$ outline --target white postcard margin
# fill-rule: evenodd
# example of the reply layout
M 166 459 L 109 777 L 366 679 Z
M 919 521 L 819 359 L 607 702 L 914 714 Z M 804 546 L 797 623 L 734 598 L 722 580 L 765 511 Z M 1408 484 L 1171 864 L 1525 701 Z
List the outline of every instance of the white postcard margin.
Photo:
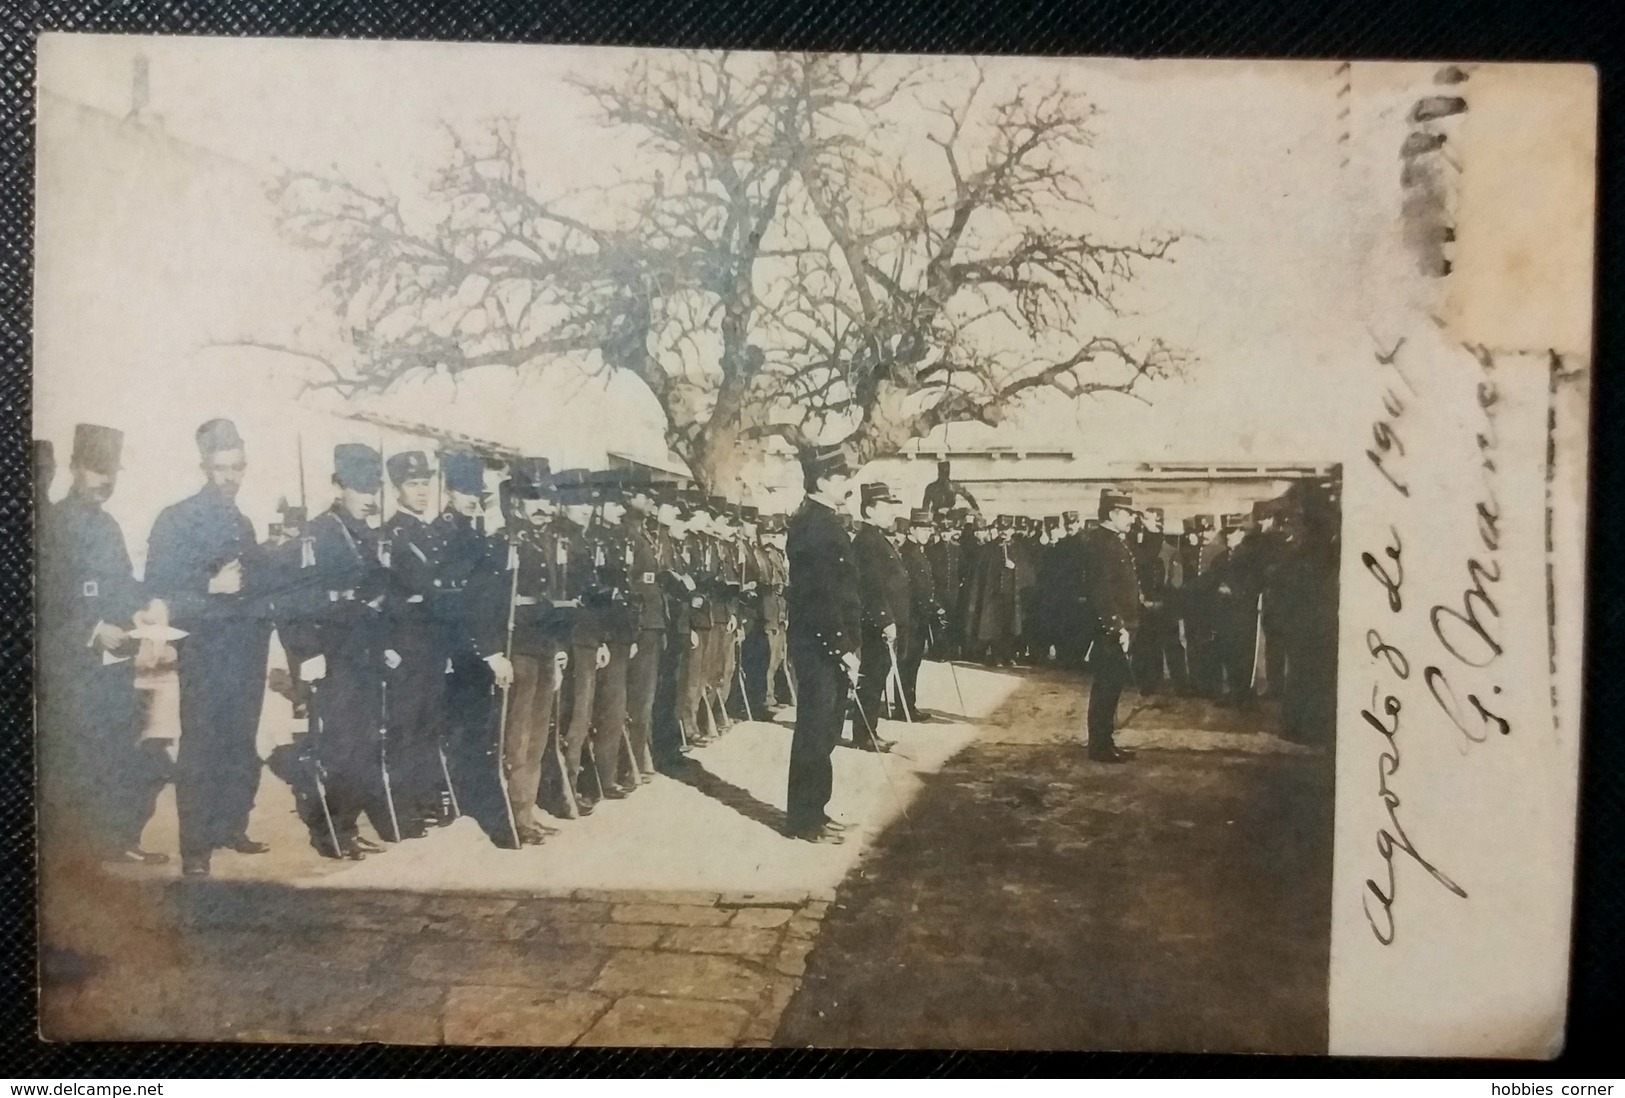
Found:
M 1350 199 L 1374 214 L 1359 223 L 1381 227 L 1357 246 L 1365 261 L 1355 334 L 1371 402 L 1346 438 L 1329 1050 L 1335 1054 L 1540 1058 L 1561 1052 L 1568 990 L 1580 735 L 1595 158 L 1596 72 L 1581 66 L 1354 64 L 1349 74 Z

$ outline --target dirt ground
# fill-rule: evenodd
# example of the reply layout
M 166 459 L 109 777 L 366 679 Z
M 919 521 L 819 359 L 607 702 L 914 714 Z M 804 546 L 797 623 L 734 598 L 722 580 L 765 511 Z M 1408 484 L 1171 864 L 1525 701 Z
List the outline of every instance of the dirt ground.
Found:
M 1124 697 L 1122 744 L 1141 749 L 1121 767 L 1091 763 L 1079 744 L 1086 682 L 1061 672 L 1029 672 L 988 718 L 977 741 L 929 778 L 904 819 L 881 836 L 846 882 L 809 959 L 807 975 L 776 1036 L 779 1045 L 1321 1052 L 1326 1048 L 1333 792 L 1329 754 L 1293 748 L 1271 735 L 1273 707 L 1244 714 L 1188 699 Z

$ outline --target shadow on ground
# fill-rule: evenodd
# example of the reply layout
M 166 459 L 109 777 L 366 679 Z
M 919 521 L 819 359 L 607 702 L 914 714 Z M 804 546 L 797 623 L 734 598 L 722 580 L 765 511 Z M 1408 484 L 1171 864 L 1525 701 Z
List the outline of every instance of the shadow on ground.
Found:
M 776 1035 L 779 1045 L 1154 1050 L 1321 1053 L 1326 1049 L 1332 837 L 1332 778 L 1329 752 L 1275 751 L 1265 744 L 1274 715 L 1268 706 L 1243 715 L 1190 700 L 1125 698 L 1124 711 L 1150 703 L 1134 720 L 1176 745 L 1182 736 L 1208 736 L 1198 748 L 1143 749 L 1129 766 L 1103 766 L 1086 760 L 1077 739 L 1087 685 L 1069 674 L 1036 672 L 995 711 L 983 736 L 929 779 L 906 819 L 890 826 L 844 886 L 809 961 L 807 977 Z

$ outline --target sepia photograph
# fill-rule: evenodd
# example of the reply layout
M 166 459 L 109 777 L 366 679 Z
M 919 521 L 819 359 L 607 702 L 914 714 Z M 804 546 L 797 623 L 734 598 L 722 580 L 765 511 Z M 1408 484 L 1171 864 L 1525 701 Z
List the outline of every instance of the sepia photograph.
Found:
M 39 39 L 34 387 L 40 1027 L 44 1039 L 568 1046 L 904 1048 L 1541 1057 L 1563 1045 L 1578 765 L 1597 75 L 1583 66 L 944 57 L 48 34 Z

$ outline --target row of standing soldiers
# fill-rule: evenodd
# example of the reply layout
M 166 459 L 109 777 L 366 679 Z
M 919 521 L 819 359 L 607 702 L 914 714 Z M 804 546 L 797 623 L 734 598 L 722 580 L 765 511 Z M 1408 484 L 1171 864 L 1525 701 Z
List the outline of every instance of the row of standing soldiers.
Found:
M 76 835 L 103 857 L 148 862 L 167 860 L 139 846 L 162 781 L 176 781 L 183 871 L 204 876 L 214 850 L 265 851 L 247 832 L 261 770 L 256 744 L 274 630 L 287 656 L 288 671 L 271 681 L 308 720 L 308 731 L 271 755 L 270 768 L 291 785 L 313 845 L 326 857 L 358 859 L 378 849 L 357 827 L 362 815 L 387 842 L 409 839 L 467 813 L 504 847 L 545 841 L 541 812 L 568 819 L 630 794 L 656 770 L 731 727 L 735 716 L 765 715 L 793 689 L 786 669 L 784 519 L 622 472 L 552 471 L 544 458 L 516 458 L 498 492 L 501 528 L 488 532 L 487 461 L 473 452 L 444 453 L 439 472 L 445 507 L 433 508 L 436 469 L 423 450 L 384 456 L 368 445 L 342 444 L 334 452 L 335 503 L 313 518 L 291 506 L 263 541 L 234 502 L 246 465 L 246 446 L 230 420 L 211 420 L 195 434 L 206 484 L 159 516 L 150 535 L 144 579 L 136 580 L 119 525 L 102 507 L 116 486 L 123 437 L 114 429 L 82 424 L 75 433 L 72 489 L 58 504 L 39 499 L 41 715 L 57 835 Z M 142 750 L 133 675 L 154 646 L 172 651 L 179 681 L 181 735 L 172 775 Z M 383 519 L 386 476 L 396 498 L 392 516 Z

